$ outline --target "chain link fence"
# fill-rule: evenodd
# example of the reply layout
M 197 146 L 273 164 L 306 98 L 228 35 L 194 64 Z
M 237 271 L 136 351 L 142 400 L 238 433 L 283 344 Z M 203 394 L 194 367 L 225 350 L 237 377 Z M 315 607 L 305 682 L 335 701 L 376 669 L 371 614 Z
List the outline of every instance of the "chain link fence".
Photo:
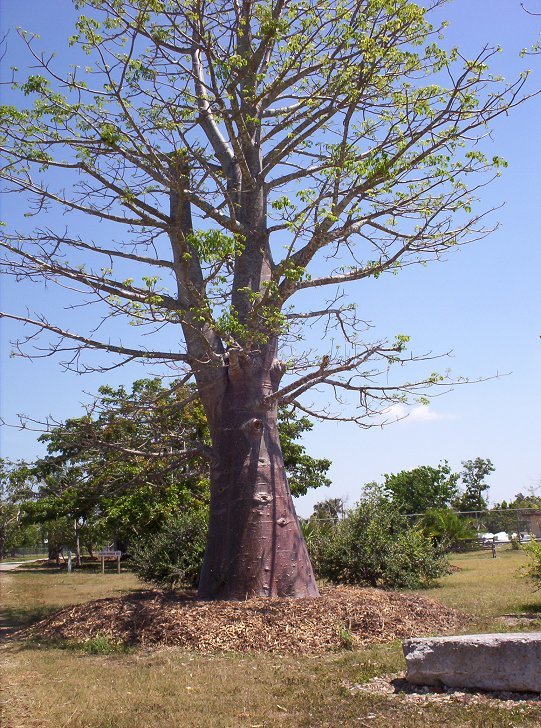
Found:
M 48 557 L 48 548 L 45 544 L 45 546 L 16 547 L 7 551 L 4 555 L 4 560 L 28 560 L 34 558 L 44 558 Z

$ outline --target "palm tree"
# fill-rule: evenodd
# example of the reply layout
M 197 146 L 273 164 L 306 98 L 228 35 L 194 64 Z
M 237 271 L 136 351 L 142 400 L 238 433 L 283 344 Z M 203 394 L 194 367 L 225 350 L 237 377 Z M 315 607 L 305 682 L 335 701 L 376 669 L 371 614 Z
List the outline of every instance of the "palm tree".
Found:
M 457 545 L 460 541 L 475 538 L 476 532 L 472 520 L 468 518 L 462 518 L 453 510 L 449 508 L 443 509 L 429 509 L 424 515 L 420 522 L 420 524 L 424 532 L 433 539 L 435 543 L 446 550 L 450 550 Z

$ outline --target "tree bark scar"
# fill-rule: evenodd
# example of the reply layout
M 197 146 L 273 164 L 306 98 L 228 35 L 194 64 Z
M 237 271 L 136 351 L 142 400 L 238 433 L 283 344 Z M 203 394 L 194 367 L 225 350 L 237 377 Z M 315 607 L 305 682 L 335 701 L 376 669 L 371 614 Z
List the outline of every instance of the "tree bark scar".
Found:
M 241 428 L 246 438 L 250 441 L 257 440 L 261 438 L 263 434 L 263 422 L 259 419 L 255 418 L 251 418 L 242 425 Z
M 227 362 L 228 368 L 227 372 L 229 377 L 232 382 L 237 383 L 247 374 L 246 370 L 249 363 L 248 356 L 240 348 L 230 348 L 227 353 Z
M 264 492 L 259 492 L 254 495 L 254 501 L 259 505 L 266 505 L 272 501 L 274 497 L 270 493 Z
M 285 363 L 276 358 L 272 362 L 270 370 L 270 379 L 273 390 L 276 391 L 283 376 L 286 370 L 286 366 Z

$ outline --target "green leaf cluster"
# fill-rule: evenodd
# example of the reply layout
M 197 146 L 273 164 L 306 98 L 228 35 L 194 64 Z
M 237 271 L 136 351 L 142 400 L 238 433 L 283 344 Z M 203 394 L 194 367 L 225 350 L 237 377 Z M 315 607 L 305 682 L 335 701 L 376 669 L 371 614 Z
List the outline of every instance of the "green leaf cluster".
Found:
M 458 487 L 459 475 L 453 472 L 445 460 L 436 467 L 428 466 L 421 466 L 410 470 L 384 476 L 383 490 L 401 512 L 405 514 L 422 514 L 429 510 L 446 508 L 452 504 L 458 495 Z

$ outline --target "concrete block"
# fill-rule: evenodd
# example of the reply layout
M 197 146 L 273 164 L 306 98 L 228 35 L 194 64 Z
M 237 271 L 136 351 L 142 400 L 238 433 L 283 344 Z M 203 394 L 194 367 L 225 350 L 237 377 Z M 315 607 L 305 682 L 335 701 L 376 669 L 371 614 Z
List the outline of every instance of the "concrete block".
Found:
M 407 667 L 406 678 L 409 682 L 420 685 L 446 685 L 452 687 L 479 689 L 493 691 L 508 691 L 541 692 L 541 631 L 528 633 L 513 633 L 485 634 L 407 639 L 402 644 Z

